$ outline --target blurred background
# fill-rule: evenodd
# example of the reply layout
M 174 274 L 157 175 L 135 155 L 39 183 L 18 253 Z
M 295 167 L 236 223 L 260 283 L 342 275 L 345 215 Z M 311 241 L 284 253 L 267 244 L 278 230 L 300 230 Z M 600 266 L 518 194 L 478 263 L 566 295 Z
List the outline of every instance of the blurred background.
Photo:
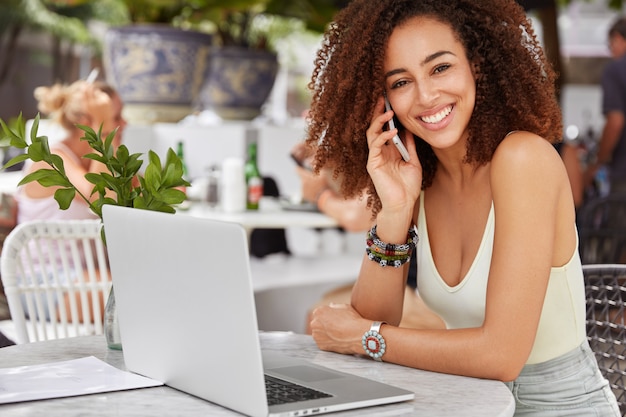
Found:
M 92 68 L 101 68 L 100 78 L 117 83 L 111 79 L 113 68 L 103 60 L 113 53 L 107 51 L 107 35 L 112 29 L 131 26 L 154 27 L 170 27 L 210 34 L 209 51 L 203 63 L 186 64 L 196 69 L 195 77 L 208 77 L 211 56 L 218 56 L 220 48 L 238 42 L 250 49 L 264 49 L 275 53 L 278 64 L 270 95 L 262 104 L 260 111 L 277 123 L 291 117 L 298 117 L 308 106 L 307 84 L 322 31 L 333 15 L 347 0 L 277 0 L 226 0 L 0 0 L 0 119 L 9 120 L 22 112 L 27 119 L 36 115 L 36 105 L 32 92 L 37 85 L 49 85 L 55 81 L 68 82 L 87 77 Z M 607 28 L 623 10 L 622 0 L 577 0 L 519 1 L 527 10 L 548 53 L 559 70 L 565 125 L 577 124 L 583 132 L 590 126 L 597 130 L 601 127 L 599 79 L 602 69 L 609 58 L 607 46 Z M 209 91 L 203 82 L 181 112 L 198 112 L 215 107 L 214 99 L 198 97 L 199 91 Z M 250 112 L 245 116 L 227 114 L 226 118 L 251 119 L 258 115 Z M 126 103 L 140 102 L 144 104 L 141 99 L 125 98 Z M 127 48 L 127 62 L 131 52 Z

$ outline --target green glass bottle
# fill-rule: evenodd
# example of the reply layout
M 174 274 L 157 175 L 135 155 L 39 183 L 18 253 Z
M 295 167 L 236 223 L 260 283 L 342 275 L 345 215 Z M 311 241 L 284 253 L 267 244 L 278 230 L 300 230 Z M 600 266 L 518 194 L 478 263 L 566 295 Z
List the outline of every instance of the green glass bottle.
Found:
M 184 142 L 180 139 L 177 144 L 176 153 L 179 159 L 181 160 L 183 172 L 182 177 L 185 180 L 189 182 L 188 170 L 187 167 L 184 155 Z M 179 187 L 178 188 L 178 189 L 186 194 L 187 194 L 187 187 L 183 186 Z
M 245 173 L 247 189 L 246 208 L 249 210 L 259 210 L 259 203 L 263 194 L 263 181 L 257 163 L 257 143 L 250 143 L 248 147 L 247 158 L 245 166 Z
M 176 150 L 177 155 L 181 161 L 182 162 L 183 172 L 183 179 L 189 181 L 188 172 L 188 171 L 184 155 L 184 143 L 181 139 L 177 144 L 177 152 Z

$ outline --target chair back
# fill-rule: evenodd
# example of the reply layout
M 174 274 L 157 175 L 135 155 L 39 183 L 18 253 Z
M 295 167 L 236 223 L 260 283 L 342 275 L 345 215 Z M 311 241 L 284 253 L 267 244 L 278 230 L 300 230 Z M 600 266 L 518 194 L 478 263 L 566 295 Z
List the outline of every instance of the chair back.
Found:
M 103 334 L 103 322 L 104 302 L 110 290 L 111 282 L 105 248 L 101 236 L 102 224 L 100 220 L 59 220 L 55 221 L 37 220 L 18 225 L 5 240 L 0 259 L 0 273 L 15 330 L 16 343 L 22 343 L 92 334 Z
M 626 415 L 626 336 L 624 300 L 626 300 L 626 264 L 599 264 L 597 265 L 583 265 L 583 271 L 585 279 L 587 314 L 587 337 L 598 362 L 601 372 L 609 382 L 616 397 L 623 415 Z
M 596 198 L 587 202 L 579 211 L 577 221 L 579 233 L 579 250 L 583 264 L 619 264 L 626 263 L 626 194 L 612 194 L 605 197 Z

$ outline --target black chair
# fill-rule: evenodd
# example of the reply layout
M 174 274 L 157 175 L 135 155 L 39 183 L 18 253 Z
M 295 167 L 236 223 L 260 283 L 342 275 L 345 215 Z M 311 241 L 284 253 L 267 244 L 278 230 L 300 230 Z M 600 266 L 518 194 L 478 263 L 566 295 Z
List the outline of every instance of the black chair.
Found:
M 586 293 L 586 324 L 588 341 L 595 355 L 602 373 L 609 382 L 618 402 L 622 415 L 626 417 L 626 336 L 624 299 L 626 299 L 626 264 L 596 264 L 596 265 L 583 265 Z
M 583 264 L 602 264 L 613 263 L 626 264 L 626 194 L 614 194 L 604 197 L 596 198 L 589 201 L 578 211 L 577 222 L 579 234 L 579 247 L 581 258 Z
M 291 254 L 287 242 L 285 229 L 265 229 L 253 229 L 250 236 L 250 254 L 255 257 L 262 258 L 268 255 L 276 253 L 283 253 L 287 255 Z M 279 197 L 280 193 L 276 181 L 270 177 L 263 177 L 263 196 Z

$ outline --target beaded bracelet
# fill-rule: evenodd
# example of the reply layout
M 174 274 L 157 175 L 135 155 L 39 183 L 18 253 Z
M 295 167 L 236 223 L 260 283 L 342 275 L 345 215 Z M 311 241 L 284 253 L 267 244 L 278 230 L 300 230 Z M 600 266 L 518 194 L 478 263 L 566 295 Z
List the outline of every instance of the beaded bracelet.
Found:
M 406 255 L 395 257 L 390 257 L 383 255 L 377 255 L 372 252 L 370 248 L 366 248 L 366 252 L 368 256 L 368 259 L 378 263 L 382 267 L 388 266 L 399 267 L 401 266 L 410 260 L 410 255 L 406 256 Z
M 369 259 L 378 263 L 381 267 L 388 266 L 399 267 L 406 263 L 410 260 L 411 255 L 419 240 L 416 226 L 412 226 L 408 232 L 407 242 L 403 244 L 392 244 L 384 242 L 376 235 L 376 225 L 374 225 L 367 235 L 367 245 L 366 252 Z

